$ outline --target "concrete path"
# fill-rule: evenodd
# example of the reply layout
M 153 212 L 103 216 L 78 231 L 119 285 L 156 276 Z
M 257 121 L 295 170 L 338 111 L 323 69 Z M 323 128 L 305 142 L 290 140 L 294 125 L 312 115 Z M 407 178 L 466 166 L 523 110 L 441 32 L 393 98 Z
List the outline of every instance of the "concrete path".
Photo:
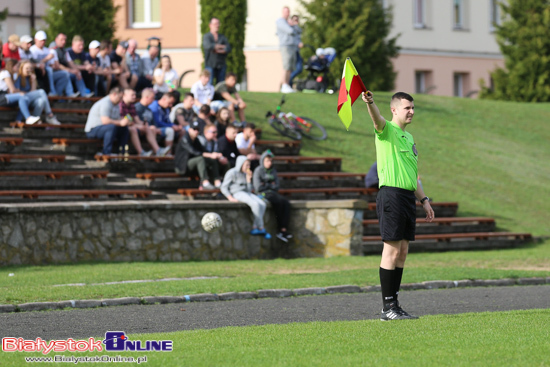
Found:
M 156 305 L 139 305 L 55 311 L 0 314 L 0 337 L 21 337 L 27 339 L 33 339 L 40 337 L 47 340 L 72 338 L 79 339 L 104 336 L 106 331 L 124 331 L 130 334 L 218 328 L 228 326 L 239 326 L 319 321 L 379 319 L 381 305 L 381 295 L 377 293 L 357 293 L 283 298 L 274 298 L 212 302 L 199 302 Z M 402 306 L 409 312 L 418 316 L 475 312 L 518 310 L 541 308 L 550 308 L 550 285 L 540 285 L 538 286 L 519 286 L 445 289 L 414 291 L 402 291 L 400 295 Z

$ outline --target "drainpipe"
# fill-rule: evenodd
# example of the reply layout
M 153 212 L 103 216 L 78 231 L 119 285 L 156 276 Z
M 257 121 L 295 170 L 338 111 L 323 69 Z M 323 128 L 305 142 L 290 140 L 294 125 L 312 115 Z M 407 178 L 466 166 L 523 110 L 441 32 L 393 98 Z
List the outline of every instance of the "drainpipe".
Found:
M 30 19 L 31 33 L 35 28 L 35 2 L 34 0 L 30 0 L 31 4 L 31 10 Z

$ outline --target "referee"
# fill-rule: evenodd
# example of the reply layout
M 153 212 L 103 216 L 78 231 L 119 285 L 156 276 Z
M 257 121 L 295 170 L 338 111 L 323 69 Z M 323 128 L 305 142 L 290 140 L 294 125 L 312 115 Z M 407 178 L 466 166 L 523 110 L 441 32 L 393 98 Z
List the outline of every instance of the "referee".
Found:
M 375 140 L 380 191 L 377 196 L 377 212 L 379 220 L 381 234 L 384 245 L 379 273 L 383 300 L 382 321 L 419 318 L 405 312 L 400 306 L 397 298 L 401 282 L 405 262 L 409 247 L 409 241 L 415 241 L 416 213 L 415 196 L 421 203 L 426 213 L 426 221 L 431 222 L 434 217 L 434 212 L 430 204 L 429 199 L 424 193 L 421 185 L 417 183 L 418 173 L 417 167 L 418 155 L 413 136 L 404 130 L 412 121 L 414 114 L 414 100 L 408 93 L 399 92 L 393 95 L 390 104 L 391 112 L 393 116 L 391 122 L 382 117 L 378 108 L 374 102 L 372 92 L 362 93 L 362 99 L 366 103 L 375 128 Z

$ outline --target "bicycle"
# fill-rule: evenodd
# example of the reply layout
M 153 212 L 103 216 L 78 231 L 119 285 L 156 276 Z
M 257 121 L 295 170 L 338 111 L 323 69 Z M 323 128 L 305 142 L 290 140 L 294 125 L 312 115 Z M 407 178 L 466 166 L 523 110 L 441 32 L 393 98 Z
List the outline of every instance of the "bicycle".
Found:
M 311 118 L 297 116 L 291 112 L 282 112 L 281 107 L 285 102 L 285 96 L 283 95 L 280 104 L 277 106 L 275 114 L 270 111 L 265 115 L 269 123 L 277 132 L 294 140 L 301 140 L 302 136 L 314 140 L 325 140 L 327 137 L 326 129 L 320 124 Z

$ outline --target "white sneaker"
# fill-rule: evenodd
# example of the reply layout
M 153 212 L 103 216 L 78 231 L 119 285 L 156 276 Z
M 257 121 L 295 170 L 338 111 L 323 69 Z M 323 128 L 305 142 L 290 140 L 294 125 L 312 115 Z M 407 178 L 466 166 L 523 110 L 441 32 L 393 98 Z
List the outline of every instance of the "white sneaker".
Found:
M 91 93 L 88 93 L 84 95 L 83 96 L 83 97 L 88 98 L 92 97 L 94 96 L 94 92 L 89 92 Z
M 28 116 L 30 117 L 26 119 L 25 123 L 28 125 L 32 125 L 41 120 L 39 116 Z
M 68 97 L 75 98 L 79 96 L 80 95 L 80 91 L 79 93 L 78 91 L 74 93 L 68 96 Z
M 281 88 L 281 93 L 294 93 L 295 91 L 291 86 L 287 84 L 283 84 Z
M 148 151 L 142 151 L 140 154 L 140 156 L 145 157 L 149 157 L 151 156 L 153 152 L 150 150 Z
M 46 117 L 46 121 L 48 124 L 57 125 L 61 125 L 60 121 L 57 119 L 55 115 L 51 116 L 53 117 Z
M 161 147 L 163 148 L 158 148 L 160 149 L 156 152 L 156 156 L 165 156 L 170 152 L 171 148 L 172 147 Z

